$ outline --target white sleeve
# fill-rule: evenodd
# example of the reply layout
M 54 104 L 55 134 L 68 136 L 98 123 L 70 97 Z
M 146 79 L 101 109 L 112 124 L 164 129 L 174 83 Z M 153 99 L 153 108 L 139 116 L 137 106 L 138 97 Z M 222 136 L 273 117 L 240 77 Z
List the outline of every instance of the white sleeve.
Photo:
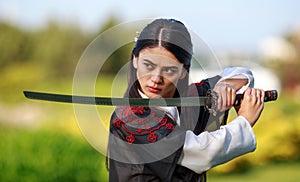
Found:
M 241 88 L 241 89 L 236 92 L 239 93 L 243 93 L 246 89 L 248 87 L 254 87 L 254 78 L 252 73 L 249 69 L 242 67 L 228 67 L 227 69 L 226 67 L 220 75 L 222 77 L 218 82 L 231 78 L 229 79 L 248 79 L 248 83 Z
M 254 151 L 256 148 L 256 139 L 252 128 L 246 119 L 242 116 L 238 116 L 235 120 L 215 131 L 211 132 L 204 132 L 196 136 L 192 131 L 186 131 L 186 137 L 181 158 L 178 163 L 196 172 L 197 173 L 201 173 L 215 166 L 226 162 L 234 158 L 247 153 Z

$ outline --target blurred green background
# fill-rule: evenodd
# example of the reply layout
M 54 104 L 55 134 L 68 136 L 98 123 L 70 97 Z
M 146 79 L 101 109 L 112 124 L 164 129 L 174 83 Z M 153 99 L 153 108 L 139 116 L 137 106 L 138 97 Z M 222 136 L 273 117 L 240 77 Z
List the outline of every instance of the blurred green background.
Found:
M 6 21 L 0 21 L 0 139 L 0 181 L 107 181 L 107 172 L 105 162 L 105 156 L 92 147 L 81 133 L 71 104 L 61 104 L 26 100 L 22 94 L 22 90 L 32 90 L 61 93 L 72 93 L 73 74 L 80 56 L 93 39 L 102 32 L 121 22 L 114 16 L 110 16 L 96 33 L 87 33 L 81 30 L 78 26 L 70 24 L 60 24 L 54 21 L 50 21 L 42 28 L 31 30 L 21 28 Z M 280 37 L 280 44 L 287 52 L 280 54 L 264 54 L 256 58 L 254 63 L 274 72 L 281 84 L 281 88 L 278 101 L 265 104 L 265 109 L 258 123 L 254 128 L 257 138 L 257 150 L 211 170 L 208 174 L 209 181 L 297 181 L 300 177 L 299 171 L 300 167 L 300 74 L 300 29 L 292 29 Z M 128 45 L 115 52 L 101 69 L 101 79 L 97 85 L 96 89 L 98 95 L 111 95 L 110 89 L 116 72 L 129 60 L 129 56 L 132 45 Z M 99 109 L 104 122 L 108 122 L 112 109 Z M 233 61 L 245 58 L 244 54 L 231 52 L 229 56 Z M 231 112 L 230 117 L 235 117 L 235 113 Z M 133 28 L 133 32 L 137 31 Z

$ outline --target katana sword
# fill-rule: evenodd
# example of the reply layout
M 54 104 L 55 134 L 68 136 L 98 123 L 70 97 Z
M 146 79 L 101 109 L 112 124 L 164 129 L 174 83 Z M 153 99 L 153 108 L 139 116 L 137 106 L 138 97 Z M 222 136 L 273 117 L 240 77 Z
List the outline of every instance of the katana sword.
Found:
M 69 95 L 49 93 L 42 92 L 24 91 L 25 97 L 32 99 L 49 101 L 69 103 L 80 104 L 96 105 L 117 106 L 203 106 L 210 105 L 212 100 L 213 94 L 217 94 L 210 92 L 204 97 L 194 97 L 172 98 L 154 98 L 150 99 L 138 98 L 127 98 L 105 97 L 82 96 L 74 95 Z
M 67 103 L 80 104 L 96 105 L 117 106 L 179 106 L 183 107 L 194 106 L 204 106 L 208 108 L 210 112 L 215 112 L 217 107 L 217 103 L 218 97 L 216 92 L 209 90 L 205 96 L 199 97 L 191 97 L 169 98 L 153 98 L 149 99 L 139 98 L 127 98 L 105 97 L 83 96 L 76 95 L 72 95 L 58 94 L 41 92 L 27 91 L 23 91 L 26 98 L 38 100 L 50 101 Z M 265 102 L 277 100 L 278 94 L 276 90 L 269 90 L 265 92 L 265 96 L 264 100 Z M 243 98 L 243 94 L 237 94 L 235 103 L 234 105 L 238 106 Z

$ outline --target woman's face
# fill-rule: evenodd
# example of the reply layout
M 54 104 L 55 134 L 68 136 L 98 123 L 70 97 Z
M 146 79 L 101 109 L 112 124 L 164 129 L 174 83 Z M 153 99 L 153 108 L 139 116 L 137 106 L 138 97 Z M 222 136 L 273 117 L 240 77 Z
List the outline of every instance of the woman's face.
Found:
M 138 57 L 134 57 L 133 64 L 137 71 L 137 77 L 141 87 L 141 91 L 150 98 L 161 97 L 165 98 L 169 98 L 173 97 L 176 90 L 176 86 L 179 79 L 183 79 L 186 75 L 186 71 L 183 67 L 183 64 L 179 62 L 177 58 L 169 51 L 163 47 L 159 46 L 160 47 L 149 48 L 145 48 L 141 50 Z

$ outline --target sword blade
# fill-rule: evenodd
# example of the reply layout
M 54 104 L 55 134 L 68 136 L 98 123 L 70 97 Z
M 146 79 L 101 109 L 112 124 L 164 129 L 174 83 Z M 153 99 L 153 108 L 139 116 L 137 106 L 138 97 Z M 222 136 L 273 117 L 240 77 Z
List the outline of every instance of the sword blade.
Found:
M 68 103 L 81 104 L 95 105 L 118 106 L 205 106 L 210 105 L 211 97 L 207 96 L 208 97 L 193 97 L 171 98 L 154 98 L 150 99 L 136 98 L 121 98 L 101 97 L 83 96 L 48 93 L 42 92 L 24 91 L 25 98 L 31 99 L 48 101 Z

